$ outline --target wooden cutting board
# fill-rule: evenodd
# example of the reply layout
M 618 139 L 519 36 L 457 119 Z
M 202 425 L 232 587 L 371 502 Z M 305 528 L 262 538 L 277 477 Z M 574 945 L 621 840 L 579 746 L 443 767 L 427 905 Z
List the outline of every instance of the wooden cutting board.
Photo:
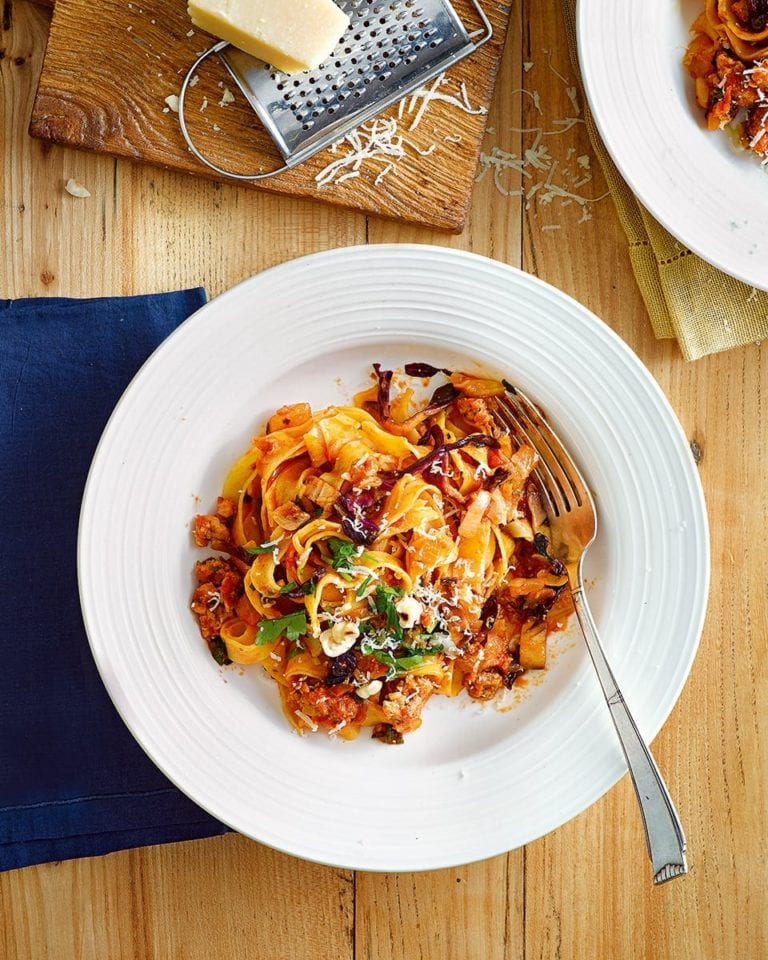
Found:
M 166 105 L 165 98 L 178 93 L 182 78 L 198 53 L 209 47 L 214 39 L 189 23 L 185 0 L 57 0 L 42 72 L 30 124 L 30 134 L 52 142 L 128 158 L 203 177 L 217 177 L 190 154 L 182 138 L 176 114 Z M 300 167 L 253 187 L 281 194 L 318 199 L 363 212 L 457 232 L 462 230 L 471 196 L 486 119 L 509 20 L 511 3 L 486 0 L 484 5 L 494 28 L 494 38 L 476 54 L 454 67 L 436 88 L 434 81 L 426 86 L 440 98 L 411 97 L 383 115 L 397 123 L 394 142 L 402 136 L 398 156 L 372 156 L 355 165 L 356 149 L 349 141 L 316 155 Z M 227 169 L 244 172 L 279 166 L 280 156 L 224 67 L 213 58 L 202 66 L 199 81 L 189 93 L 187 108 L 194 139 L 204 154 Z M 455 0 L 455 6 L 470 31 L 480 24 L 468 0 Z M 224 105 L 224 87 L 236 95 L 234 101 Z M 342 160 L 333 171 L 328 166 Z

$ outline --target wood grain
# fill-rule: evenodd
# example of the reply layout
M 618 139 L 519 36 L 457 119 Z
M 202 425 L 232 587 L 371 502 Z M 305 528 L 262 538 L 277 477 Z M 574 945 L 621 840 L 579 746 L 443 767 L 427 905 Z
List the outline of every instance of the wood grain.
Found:
M 414 876 L 349 874 L 306 864 L 233 836 L 37 867 L 0 875 L 0 955 L 5 960 L 264 958 L 388 960 L 553 960 L 766 960 L 768 954 L 768 559 L 763 532 L 768 524 L 768 455 L 766 448 L 768 346 L 752 347 L 685 365 L 674 344 L 655 342 L 631 273 L 621 232 L 608 200 L 588 205 L 593 219 L 581 223 L 582 207 L 500 195 L 488 175 L 478 184 L 465 231 L 460 237 L 229 185 L 211 184 L 174 173 L 40 143 L 25 136 L 47 30 L 47 14 L 18 1 L 12 8 L 13 26 L 0 39 L 0 153 L 3 183 L 0 228 L 0 296 L 89 295 L 142 292 L 204 283 L 212 296 L 262 268 L 304 253 L 352 243 L 407 241 L 448 244 L 521 265 L 568 291 L 604 318 L 638 353 L 662 386 L 690 437 L 702 447 L 701 475 L 712 520 L 713 580 L 707 624 L 690 680 L 653 747 L 686 824 L 692 870 L 686 879 L 653 890 L 632 789 L 626 778 L 588 811 L 526 849 L 464 868 Z M 483 150 L 496 146 L 519 156 L 537 137 L 519 130 L 547 126 L 572 111 L 567 89 L 570 75 L 556 0 L 513 2 L 511 31 Z M 548 140 L 561 167 L 590 152 L 582 124 Z M 69 176 L 87 186 L 93 196 L 81 201 L 62 192 Z M 582 192 L 598 198 L 605 189 L 595 171 Z M 517 189 L 522 177 L 505 174 L 504 189 Z M 224 889 L 240 894 L 234 905 L 221 902 Z M 254 889 L 270 891 L 255 906 Z
M 181 135 L 177 116 L 164 104 L 167 95 L 178 93 L 182 77 L 199 52 L 208 48 L 214 39 L 196 28 L 192 31 L 185 4 L 166 0 L 101 0 L 95 7 L 91 0 L 57 0 L 49 42 L 30 125 L 31 135 L 57 143 L 133 159 L 200 176 L 218 177 L 191 155 Z M 361 211 L 455 231 L 463 227 L 473 185 L 485 116 L 433 101 L 423 121 L 411 131 L 416 115 L 403 117 L 398 124 L 407 152 L 390 174 L 375 182 L 388 163 L 367 164 L 361 177 L 318 187 L 315 177 L 341 154 L 327 150 L 277 178 L 248 186 L 280 194 L 317 199 Z M 235 85 L 219 62 L 201 69 L 199 84 L 189 92 L 189 131 L 204 154 L 224 168 L 239 172 L 276 169 L 282 162 L 274 145 L 239 91 L 234 103 L 222 107 L 222 84 Z M 464 84 L 473 107 L 485 109 L 490 102 L 507 27 L 509 4 L 496 1 L 488 9 L 495 35 L 479 52 L 449 71 L 445 92 L 460 96 Z M 481 23 L 466 0 L 458 0 L 456 7 L 469 27 Z M 384 115 L 397 120 L 398 107 Z

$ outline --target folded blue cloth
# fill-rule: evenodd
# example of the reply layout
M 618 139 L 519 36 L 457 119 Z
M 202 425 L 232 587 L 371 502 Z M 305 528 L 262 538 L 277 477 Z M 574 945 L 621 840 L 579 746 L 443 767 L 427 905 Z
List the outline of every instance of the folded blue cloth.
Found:
M 161 295 L 81 300 L 43 298 L 0 302 L 0 480 L 2 545 L 0 656 L 0 871 L 46 861 L 101 854 L 130 847 L 223 834 L 226 828 L 197 807 L 162 775 L 133 739 L 111 703 L 92 660 L 80 613 L 76 573 L 76 547 L 78 516 L 86 475 L 97 443 L 111 410 L 143 361 L 174 328 L 206 301 L 203 289 Z

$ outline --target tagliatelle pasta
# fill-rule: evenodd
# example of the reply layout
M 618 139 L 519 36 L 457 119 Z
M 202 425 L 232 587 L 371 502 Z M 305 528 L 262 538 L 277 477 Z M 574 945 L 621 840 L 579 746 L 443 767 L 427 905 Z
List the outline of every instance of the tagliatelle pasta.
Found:
M 705 8 L 691 28 L 695 35 L 686 52 L 684 63 L 695 82 L 697 102 L 706 114 L 709 129 L 721 129 L 733 123 L 738 131 L 742 145 L 757 154 L 764 164 L 768 163 L 768 0 L 707 0 Z
M 383 742 L 397 742 L 420 725 L 423 706 L 435 694 L 454 696 L 464 690 L 474 699 L 487 700 L 516 683 L 525 670 L 545 668 L 547 636 L 564 626 L 572 610 L 566 570 L 550 553 L 532 474 L 537 458 L 531 446 L 514 444 L 494 416 L 495 399 L 506 391 L 503 383 L 421 364 L 406 364 L 405 372 L 425 384 L 441 373 L 448 378 L 420 408 L 409 385 L 392 395 L 393 373 L 374 365 L 375 383 L 348 406 L 333 406 L 314 413 L 305 402 L 281 407 L 227 474 L 215 513 L 195 517 L 195 542 L 217 552 L 196 565 L 197 584 L 191 605 L 217 663 L 260 664 L 278 685 L 285 714 L 297 731 L 324 730 L 352 740 L 366 726 Z

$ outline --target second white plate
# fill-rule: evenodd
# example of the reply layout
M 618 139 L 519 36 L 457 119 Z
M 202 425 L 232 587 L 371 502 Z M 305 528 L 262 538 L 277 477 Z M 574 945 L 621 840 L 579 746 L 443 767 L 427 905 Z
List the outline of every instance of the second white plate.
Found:
M 707 131 L 701 109 L 696 105 L 693 83 L 681 62 L 691 37 L 690 26 L 704 7 L 704 0 L 682 0 L 681 4 L 662 0 L 627 0 L 615 4 L 598 0 L 579 0 L 577 12 L 579 55 L 586 94 L 603 141 L 629 186 L 649 211 L 684 245 L 718 268 L 758 289 L 768 289 L 768 172 L 754 155 L 736 147 L 725 131 Z
M 317 407 L 344 400 L 365 383 L 373 360 L 395 366 L 417 360 L 450 367 L 501 370 L 544 406 L 582 464 L 597 497 L 600 537 L 589 558 L 590 598 L 609 654 L 644 736 L 652 738 L 672 708 L 692 663 L 703 619 L 708 585 L 707 525 L 699 481 L 685 437 L 660 389 L 627 346 L 587 310 L 555 289 L 510 267 L 472 255 L 422 246 L 374 246 L 339 250 L 291 262 L 252 278 L 204 307 L 161 346 L 132 383 L 110 421 L 95 457 L 84 500 L 79 549 L 79 575 L 84 616 L 95 658 L 114 703 L 141 745 L 167 775 L 201 806 L 243 834 L 296 855 L 349 868 L 412 871 L 460 864 L 515 848 L 560 825 L 596 800 L 626 768 L 584 646 L 573 636 L 560 639 L 551 667 L 508 713 L 461 698 L 429 703 L 422 728 L 397 747 L 386 747 L 364 735 L 354 743 L 294 734 L 281 714 L 276 691 L 259 668 L 220 670 L 209 655 L 189 608 L 195 551 L 189 530 L 192 514 L 213 504 L 227 468 L 278 405 L 302 399 Z

